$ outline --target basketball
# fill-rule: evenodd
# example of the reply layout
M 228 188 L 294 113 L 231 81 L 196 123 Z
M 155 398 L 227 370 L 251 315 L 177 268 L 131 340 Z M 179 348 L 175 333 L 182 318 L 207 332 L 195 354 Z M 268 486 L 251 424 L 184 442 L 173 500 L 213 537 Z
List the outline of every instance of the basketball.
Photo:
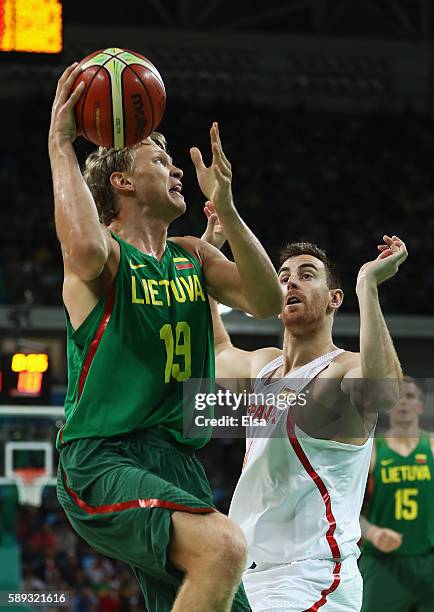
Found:
M 133 145 L 147 138 L 160 123 L 164 113 L 166 97 L 164 84 L 161 76 L 153 64 L 141 54 L 117 48 L 107 48 L 88 55 L 80 62 L 82 72 L 73 84 L 72 91 L 84 80 L 85 88 L 75 107 L 75 118 L 78 133 L 94 144 L 117 149 Z

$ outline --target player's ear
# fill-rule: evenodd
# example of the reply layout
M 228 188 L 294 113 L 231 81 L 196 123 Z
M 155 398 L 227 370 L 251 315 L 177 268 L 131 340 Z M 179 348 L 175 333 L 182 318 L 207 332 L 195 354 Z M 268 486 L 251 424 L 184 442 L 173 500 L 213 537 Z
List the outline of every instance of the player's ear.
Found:
M 343 291 L 340 289 L 334 289 L 329 291 L 330 299 L 330 305 L 332 308 L 337 310 L 341 305 L 343 301 L 344 295 Z
M 120 172 L 113 172 L 110 177 L 110 182 L 113 187 L 118 190 L 123 191 L 134 191 L 134 186 L 131 180 L 126 173 Z

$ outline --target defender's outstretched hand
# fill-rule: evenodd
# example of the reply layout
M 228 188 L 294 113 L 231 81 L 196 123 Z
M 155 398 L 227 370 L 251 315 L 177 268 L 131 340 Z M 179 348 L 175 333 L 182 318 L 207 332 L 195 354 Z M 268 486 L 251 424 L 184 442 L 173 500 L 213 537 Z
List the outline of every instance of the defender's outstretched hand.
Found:
M 78 86 L 72 94 L 70 92 L 74 82 L 81 70 L 81 66 L 75 62 L 64 71 L 58 82 L 52 109 L 49 136 L 49 143 L 61 145 L 67 142 L 73 142 L 77 135 L 73 109 L 85 87 L 84 81 Z
M 218 216 L 212 203 L 208 201 L 205 205 L 204 212 L 207 218 L 207 226 L 205 231 L 201 238 L 203 240 L 220 250 L 226 241 L 226 237 L 222 226 L 220 223 Z
M 231 187 L 232 174 L 231 165 L 223 151 L 219 134 L 218 124 L 214 122 L 210 130 L 212 154 L 212 162 L 209 167 L 205 166 L 200 150 L 196 146 L 190 149 L 191 158 L 195 167 L 198 181 L 201 190 L 207 199 L 213 202 L 218 212 L 224 207 L 233 206 Z
M 401 239 L 394 235 L 391 237 L 383 235 L 384 244 L 378 245 L 378 249 L 381 253 L 375 260 L 365 263 L 360 269 L 357 280 L 357 285 L 366 280 L 372 281 L 373 284 L 377 286 L 395 275 L 399 267 L 408 256 L 407 250 L 405 244 Z

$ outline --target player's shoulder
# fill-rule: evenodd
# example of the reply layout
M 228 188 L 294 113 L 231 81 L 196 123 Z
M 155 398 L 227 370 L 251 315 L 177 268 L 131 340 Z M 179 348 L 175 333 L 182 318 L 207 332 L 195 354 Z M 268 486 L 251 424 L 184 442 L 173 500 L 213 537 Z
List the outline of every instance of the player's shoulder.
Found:
M 251 379 L 256 378 L 260 372 L 264 367 L 278 358 L 282 356 L 282 350 L 275 347 L 268 347 L 260 349 L 251 352 Z
M 359 362 L 360 360 L 360 354 L 359 352 L 355 352 L 344 350 L 344 351 L 338 354 L 333 360 L 334 363 L 351 363 Z
M 336 376 L 340 375 L 342 376 L 346 375 L 349 371 L 354 369 L 360 366 L 360 353 L 356 352 L 348 351 L 344 351 L 335 356 L 330 365 L 330 369 L 336 370 Z
M 434 457 L 434 432 L 429 430 L 421 430 L 421 434 L 427 437 L 430 443 L 431 449 L 433 455 Z
M 177 236 L 168 238 L 168 242 L 176 245 L 188 252 L 196 258 L 199 262 L 202 267 L 203 261 L 203 249 L 202 245 L 205 243 L 203 241 L 193 236 Z

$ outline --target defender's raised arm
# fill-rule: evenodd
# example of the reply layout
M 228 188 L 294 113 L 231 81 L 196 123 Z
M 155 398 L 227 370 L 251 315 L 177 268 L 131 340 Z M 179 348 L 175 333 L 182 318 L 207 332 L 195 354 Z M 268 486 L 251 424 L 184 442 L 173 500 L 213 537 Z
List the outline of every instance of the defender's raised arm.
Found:
M 379 285 L 395 275 L 400 265 L 407 257 L 407 251 L 404 242 L 395 236 L 383 236 L 384 244 L 377 246 L 381 253 L 375 260 L 368 262 L 361 267 L 357 278 L 356 291 L 359 302 L 360 312 L 360 355 L 357 356 L 355 365 L 347 372 L 342 384 L 342 390 L 355 397 L 355 402 L 359 407 L 368 412 L 376 412 L 388 410 L 394 406 L 399 396 L 399 382 L 402 377 L 401 366 L 382 312 L 379 300 L 378 289 Z M 358 383 L 356 379 L 363 379 L 365 383 Z

